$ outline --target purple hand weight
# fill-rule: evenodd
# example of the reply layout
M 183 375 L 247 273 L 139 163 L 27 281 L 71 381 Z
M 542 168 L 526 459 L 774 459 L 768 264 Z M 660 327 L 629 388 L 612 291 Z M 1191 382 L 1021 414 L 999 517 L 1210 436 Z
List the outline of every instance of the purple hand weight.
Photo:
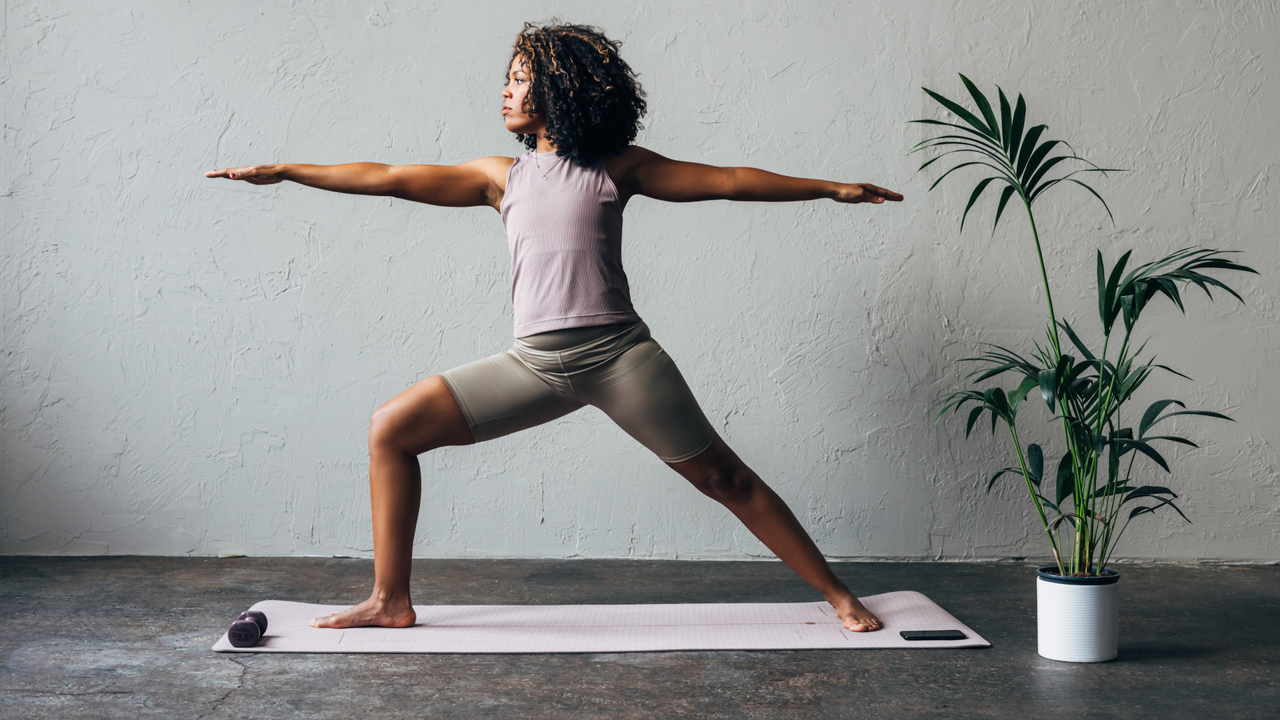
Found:
M 251 619 L 246 619 L 234 621 L 227 632 L 227 637 L 233 647 L 242 648 L 252 647 L 257 644 L 261 636 L 259 625 Z
M 265 636 L 268 625 L 267 617 L 264 612 L 253 610 L 248 610 L 243 612 L 238 616 L 237 620 L 244 620 L 248 619 L 252 620 L 258 625 L 261 635 Z

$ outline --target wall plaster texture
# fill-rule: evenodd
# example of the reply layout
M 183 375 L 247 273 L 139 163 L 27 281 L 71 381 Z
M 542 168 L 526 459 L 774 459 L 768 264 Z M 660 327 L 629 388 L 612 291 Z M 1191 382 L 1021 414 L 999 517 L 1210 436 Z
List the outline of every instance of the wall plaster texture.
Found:
M 1095 182 L 1115 212 L 1115 226 L 1083 190 L 1061 192 L 1037 205 L 1059 312 L 1094 331 L 1093 250 L 1149 258 L 1195 243 L 1239 251 L 1263 275 L 1231 278 L 1248 304 L 1191 294 L 1186 317 L 1167 305 L 1149 313 L 1144 330 L 1159 357 L 1196 380 L 1155 375 L 1143 398 L 1174 397 L 1234 416 L 1235 424 L 1190 418 L 1169 426 L 1202 442 L 1201 450 L 1172 450 L 1174 477 L 1145 476 L 1177 490 L 1193 525 L 1167 513 L 1130 529 L 1121 556 L 1172 561 L 1280 559 L 1278 500 L 1280 203 L 1279 52 L 1276 3 L 750 2 L 114 2 L 9 0 L 4 4 L 3 353 L 0 423 L 0 554 L 371 555 L 365 438 L 369 413 L 418 379 L 509 347 L 508 255 L 499 216 L 487 209 L 444 209 L 283 185 L 262 188 L 201 177 L 205 169 L 268 161 L 442 163 L 521 151 L 499 122 L 499 91 L 511 40 L 523 21 L 561 17 L 600 25 L 619 40 L 650 95 L 651 111 L 640 143 L 677 158 L 881 184 L 907 194 L 896 207 L 634 202 L 627 212 L 626 259 L 638 308 L 682 369 L 718 429 L 791 505 L 832 558 L 980 559 L 1046 554 L 1024 490 L 1012 481 L 985 495 L 984 479 L 1012 457 L 1004 436 L 965 441 L 959 419 L 932 428 L 927 408 L 966 372 L 957 362 L 984 340 L 1025 348 L 1041 337 L 1045 307 L 1025 219 L 1013 212 L 992 235 L 993 199 L 981 206 L 962 235 L 957 226 L 972 180 L 925 191 L 937 175 L 903 153 L 927 132 L 907 119 L 943 116 L 920 86 L 962 96 L 957 73 L 1027 95 L 1033 117 L 1095 162 L 1130 170 Z M 771 555 L 720 507 L 705 499 L 592 408 L 556 423 L 476 447 L 437 451 L 422 458 L 425 492 L 415 553 L 427 557 L 763 558 Z

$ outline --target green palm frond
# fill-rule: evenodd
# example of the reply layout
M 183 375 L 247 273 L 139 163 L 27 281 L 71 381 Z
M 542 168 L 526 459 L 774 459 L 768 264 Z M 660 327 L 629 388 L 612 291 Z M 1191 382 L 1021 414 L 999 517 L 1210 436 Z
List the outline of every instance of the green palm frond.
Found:
M 1064 140 L 1039 140 L 1048 126 L 1042 124 L 1026 127 L 1026 102 L 1020 93 L 1012 106 L 1003 90 L 997 86 L 999 118 L 987 97 L 962 73 L 961 79 L 978 110 L 976 114 L 960 104 L 928 88 L 922 89 L 965 124 L 929 119 L 914 120 L 909 122 L 959 129 L 966 134 L 946 134 L 921 141 L 909 150 L 908 155 L 928 149 L 946 148 L 944 152 L 920 165 L 921 171 L 944 157 L 959 153 L 980 156 L 952 166 L 931 184 L 930 191 L 953 172 L 965 167 L 982 166 L 997 173 L 983 179 L 975 188 L 962 215 L 961 231 L 969 213 L 992 181 L 1004 185 L 993 226 L 994 231 L 1008 202 L 1017 193 L 1029 207 L 1048 189 L 1065 182 L 1081 186 L 1101 202 L 1114 223 L 1114 218 L 1104 199 L 1091 186 L 1073 177 L 1081 173 L 1105 173 L 1119 170 L 1099 167 L 1076 154 Z M 1086 165 L 1060 177 L 1049 177 L 1049 171 L 1065 162 L 1077 162 Z
M 1131 252 L 1124 254 L 1108 274 L 1105 269 L 1101 252 L 1097 251 L 1098 294 L 1099 313 L 1104 333 L 1109 335 L 1117 318 L 1122 318 L 1127 332 L 1131 330 L 1142 311 L 1156 295 L 1164 295 L 1185 313 L 1178 284 L 1198 286 L 1212 300 L 1211 288 L 1221 289 L 1243 303 L 1243 298 L 1234 290 L 1221 281 L 1202 272 L 1207 270 L 1236 271 L 1258 274 L 1253 268 L 1229 261 L 1224 256 L 1233 252 L 1206 248 L 1184 248 L 1165 257 L 1134 268 L 1127 275 L 1123 274 Z

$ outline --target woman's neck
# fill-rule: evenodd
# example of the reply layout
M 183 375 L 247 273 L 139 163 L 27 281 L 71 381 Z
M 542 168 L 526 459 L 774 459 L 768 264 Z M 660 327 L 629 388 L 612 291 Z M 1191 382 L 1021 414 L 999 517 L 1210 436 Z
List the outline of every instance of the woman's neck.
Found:
M 544 153 L 554 152 L 556 148 L 548 139 L 545 132 L 538 133 L 537 146 L 537 152 Z

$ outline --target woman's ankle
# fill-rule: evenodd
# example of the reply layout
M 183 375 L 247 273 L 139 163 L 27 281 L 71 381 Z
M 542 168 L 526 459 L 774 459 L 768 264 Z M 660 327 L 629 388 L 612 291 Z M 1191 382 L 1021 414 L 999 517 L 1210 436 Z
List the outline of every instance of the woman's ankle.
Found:
M 842 601 L 856 598 L 850 590 L 844 583 L 837 580 L 832 585 L 825 589 L 820 590 L 826 600 L 834 605 L 837 600 Z
M 382 588 L 375 585 L 368 601 L 382 607 L 412 607 L 410 595 L 408 588 Z

